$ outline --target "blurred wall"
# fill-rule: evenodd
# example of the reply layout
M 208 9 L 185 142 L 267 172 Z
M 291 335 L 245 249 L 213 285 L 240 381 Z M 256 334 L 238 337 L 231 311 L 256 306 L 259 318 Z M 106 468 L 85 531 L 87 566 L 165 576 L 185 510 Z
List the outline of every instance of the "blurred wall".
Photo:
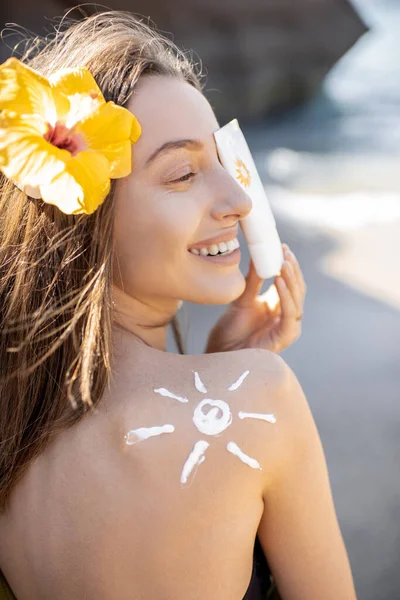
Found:
M 151 19 L 162 31 L 173 33 L 176 44 L 187 49 L 193 49 L 201 59 L 207 73 L 206 93 L 220 119 L 229 119 L 236 115 L 243 119 L 258 119 L 277 109 L 295 106 L 307 99 L 313 94 L 330 68 L 366 30 L 364 25 L 347 0 L 216 0 L 172 0 L 165 2 L 157 0 L 110 0 L 106 3 L 110 8 L 127 10 Z M 2 27 L 6 21 L 16 22 L 38 33 L 51 29 L 53 17 L 62 15 L 66 9 L 76 4 L 67 0 L 17 0 L 1 7 Z M 89 14 L 95 9 L 87 5 L 83 8 Z M 3 59 L 8 51 L 2 48 Z

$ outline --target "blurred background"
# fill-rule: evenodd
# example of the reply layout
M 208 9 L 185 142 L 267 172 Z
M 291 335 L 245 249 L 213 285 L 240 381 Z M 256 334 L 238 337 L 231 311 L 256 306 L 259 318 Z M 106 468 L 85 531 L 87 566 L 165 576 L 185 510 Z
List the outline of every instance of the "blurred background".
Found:
M 109 0 L 107 7 L 128 10 L 152 19 L 162 31 L 171 33 L 178 44 L 199 54 L 207 75 L 205 91 L 222 124 L 234 117 L 239 118 L 266 186 L 281 236 L 298 256 L 308 287 L 302 337 L 282 355 L 298 376 L 308 398 L 324 446 L 338 516 L 350 558 L 359 600 L 400 600 L 400 254 L 399 250 L 400 222 L 400 0 L 229 0 L 169 0 Z M 38 35 L 52 30 L 55 20 L 75 4 L 66 0 L 17 0 L 0 6 L 1 28 L 8 22 L 0 49 L 2 61 L 10 55 L 17 40 L 15 23 Z M 208 332 L 224 308 L 185 304 L 180 313 L 189 353 L 202 353 Z M 249 257 L 242 238 L 242 271 L 246 274 Z M 93 6 L 86 5 L 72 16 L 93 12 Z M 167 346 L 174 351 L 171 335 Z

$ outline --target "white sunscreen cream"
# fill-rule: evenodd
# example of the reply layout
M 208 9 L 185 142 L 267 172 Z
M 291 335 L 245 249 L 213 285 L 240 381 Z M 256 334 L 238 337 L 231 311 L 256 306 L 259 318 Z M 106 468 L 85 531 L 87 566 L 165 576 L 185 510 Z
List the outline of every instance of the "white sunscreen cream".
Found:
M 238 457 L 241 461 L 253 468 L 256 469 L 262 470 L 262 468 L 256 459 L 250 457 L 241 450 L 235 442 L 232 441 L 227 444 L 227 450 Z
M 245 238 L 257 273 L 260 277 L 265 279 L 273 277 L 280 273 L 284 261 L 282 246 L 277 230 L 275 220 L 272 212 L 262 183 L 246 140 L 240 128 L 238 121 L 235 119 L 215 132 L 214 136 L 221 164 L 239 184 L 252 200 L 253 206 L 249 214 L 240 221 L 241 227 Z
M 245 412 L 243 411 L 239 411 L 238 415 L 240 419 L 250 418 L 263 420 L 272 423 L 276 423 L 276 419 L 274 414 L 252 413 Z
M 158 436 L 164 433 L 173 433 L 175 430 L 174 425 L 167 424 L 162 426 L 155 426 L 147 428 L 139 428 L 134 430 L 130 430 L 125 437 L 125 441 L 127 445 L 133 445 L 141 441 L 149 439 L 151 437 Z
M 154 389 L 154 392 L 166 397 L 168 397 L 176 400 L 182 403 L 187 403 L 190 401 L 185 397 L 181 397 L 174 394 L 165 388 L 157 388 L 159 389 Z
M 201 433 L 212 436 L 222 433 L 232 422 L 232 416 L 229 405 L 225 401 L 221 400 L 205 399 L 199 403 L 195 410 L 194 409 L 193 420 L 194 424 Z M 208 411 L 203 409 L 211 407 Z
M 245 379 L 248 375 L 250 371 L 248 370 L 247 370 L 239 377 L 237 381 L 232 384 L 228 389 L 228 391 L 234 391 L 238 389 L 242 384 Z
M 184 484 L 188 481 L 189 476 L 195 467 L 200 465 L 205 459 L 204 453 L 209 446 L 209 443 L 203 440 L 199 440 L 195 445 L 187 460 L 184 465 L 181 476 L 181 483 Z
M 223 400 L 206 398 L 198 403 L 194 410 L 192 419 L 195 426 L 200 433 L 207 436 L 220 436 L 232 423 L 232 414 L 229 404 Z M 194 478 L 197 469 L 205 460 L 205 454 L 211 443 L 204 440 L 198 440 L 195 444 L 184 464 L 181 474 L 181 484 L 185 485 L 190 478 Z M 175 432 L 175 427 L 169 423 L 161 426 L 143 427 L 131 430 L 124 436 L 126 445 L 131 446 L 153 437 Z M 263 470 L 258 461 L 247 454 L 232 440 L 226 444 L 226 449 L 243 463 L 254 469 Z M 270 423 L 276 423 L 276 418 L 274 414 L 239 411 L 238 415 L 239 419 L 256 419 Z M 178 395 L 161 386 L 153 391 L 161 396 L 174 399 L 181 403 L 189 403 L 188 398 Z M 250 372 L 246 370 L 226 389 L 231 392 L 235 391 L 243 385 Z M 203 394 L 208 393 L 206 387 L 197 371 L 191 371 L 194 375 L 194 385 L 197 391 Z
M 199 375 L 198 372 L 194 372 L 195 378 L 195 386 L 198 391 L 202 393 L 207 393 L 207 390 L 205 386 L 201 380 Z

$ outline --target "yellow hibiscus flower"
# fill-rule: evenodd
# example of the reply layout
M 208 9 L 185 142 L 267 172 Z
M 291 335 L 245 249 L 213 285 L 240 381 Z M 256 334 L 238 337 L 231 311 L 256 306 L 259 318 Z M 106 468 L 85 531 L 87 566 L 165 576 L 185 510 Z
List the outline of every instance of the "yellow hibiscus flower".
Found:
M 121 178 L 131 173 L 131 147 L 141 135 L 141 127 L 134 115 L 128 110 L 112 102 L 106 102 L 91 73 L 84 67 L 59 71 L 47 79 L 15 58 L 10 58 L 0 66 L 0 170 L 26 193 L 56 206 L 66 214 L 92 214 L 102 203 L 110 190 L 110 178 Z

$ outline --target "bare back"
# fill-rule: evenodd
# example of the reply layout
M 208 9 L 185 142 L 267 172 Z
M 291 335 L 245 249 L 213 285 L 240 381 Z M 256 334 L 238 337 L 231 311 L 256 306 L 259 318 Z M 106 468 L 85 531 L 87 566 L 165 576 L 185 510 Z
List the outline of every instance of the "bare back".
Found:
M 88 600 L 175 599 L 242 600 L 251 576 L 254 540 L 264 510 L 263 491 L 276 466 L 279 453 L 279 408 L 274 392 L 279 384 L 278 359 L 269 353 L 250 350 L 219 354 L 182 356 L 155 351 L 144 346 L 121 355 L 116 362 L 113 382 L 93 414 L 62 434 L 31 467 L 13 495 L 10 509 L 0 521 L 0 563 L 18 600 L 84 598 Z

